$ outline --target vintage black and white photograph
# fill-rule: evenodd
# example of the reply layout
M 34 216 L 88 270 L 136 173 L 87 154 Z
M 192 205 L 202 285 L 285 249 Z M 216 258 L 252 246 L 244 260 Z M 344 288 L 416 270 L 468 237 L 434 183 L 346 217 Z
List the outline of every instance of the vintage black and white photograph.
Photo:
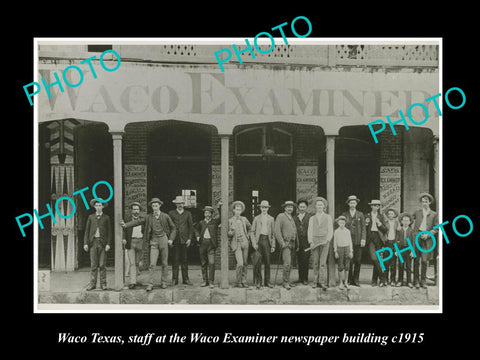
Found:
M 390 311 L 439 312 L 442 304 L 441 247 L 438 225 L 441 221 L 441 128 L 436 96 L 441 90 L 441 42 L 437 39 L 336 39 L 332 41 L 289 38 L 288 46 L 280 36 L 273 44 L 267 36 L 254 43 L 239 38 L 225 39 L 35 39 L 36 84 L 29 89 L 36 116 L 35 142 L 36 204 L 43 228 L 34 223 L 37 270 L 35 301 L 37 311 L 96 311 L 223 312 L 229 311 L 272 312 L 386 312 Z

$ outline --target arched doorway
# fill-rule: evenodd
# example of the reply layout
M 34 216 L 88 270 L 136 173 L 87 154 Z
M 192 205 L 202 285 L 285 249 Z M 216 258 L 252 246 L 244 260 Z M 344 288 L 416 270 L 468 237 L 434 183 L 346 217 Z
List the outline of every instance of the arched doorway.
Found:
M 295 164 L 293 158 L 293 133 L 283 128 L 278 124 L 267 124 L 265 125 L 257 125 L 241 129 L 234 134 L 235 160 L 235 198 L 244 202 L 247 207 L 244 215 L 251 221 L 255 215 L 259 213 L 258 203 L 263 200 L 268 200 L 271 206 L 269 213 L 274 217 L 282 211 L 281 204 L 287 200 L 295 200 Z
M 202 207 L 211 203 L 210 162 L 211 130 L 207 128 L 175 121 L 157 125 L 149 134 L 147 143 L 148 163 L 148 184 L 147 188 L 148 198 L 159 197 L 164 203 L 161 210 L 165 212 L 175 209 L 172 200 L 181 195 L 186 199 L 186 207 L 192 214 L 194 224 L 203 218 Z M 192 245 L 189 250 L 189 262 L 195 264 L 199 263 L 198 249 Z

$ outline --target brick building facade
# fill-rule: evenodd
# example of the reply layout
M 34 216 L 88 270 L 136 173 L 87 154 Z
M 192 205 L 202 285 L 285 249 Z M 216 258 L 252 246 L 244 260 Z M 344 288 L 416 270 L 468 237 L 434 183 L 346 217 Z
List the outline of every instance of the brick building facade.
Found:
M 246 60 L 244 65 L 231 62 L 222 74 L 211 56 L 217 47 L 210 45 L 192 45 L 188 55 L 177 53 L 163 45 L 135 46 L 113 44 L 113 48 L 120 54 L 123 63 L 117 71 L 87 80 L 88 68 L 82 86 L 55 93 L 53 97 L 39 94 L 39 202 L 44 203 L 101 180 L 107 180 L 115 187 L 114 199 L 106 210 L 115 222 L 115 248 L 109 263 L 115 265 L 117 287 L 121 285 L 122 253 L 118 246 L 122 236 L 119 220 L 130 216 L 129 203 L 136 199 L 146 208 L 147 200 L 158 195 L 165 203 L 162 210 L 171 210 L 175 196 L 193 192 L 195 203 L 191 210 L 197 220 L 201 217 L 200 207 L 240 199 L 247 204 L 246 216 L 251 218 L 258 202 L 267 198 L 272 204 L 271 213 L 276 216 L 283 201 L 322 195 L 329 201 L 329 212 L 336 216 L 346 210 L 345 198 L 354 193 L 361 199 L 359 209 L 367 212 L 370 199 L 380 198 L 385 206 L 411 212 L 418 206 L 417 194 L 427 190 L 438 198 L 438 117 L 433 117 L 424 125 L 407 129 L 396 124 L 397 136 L 388 128 L 378 135 L 379 143 L 375 144 L 367 126 L 368 122 L 382 118 L 438 92 L 438 52 L 433 45 L 380 46 L 357 46 L 335 45 L 289 45 L 289 58 L 280 60 L 280 55 Z M 39 263 L 58 271 L 73 270 L 84 265 L 85 256 L 80 250 L 87 211 L 80 207 L 71 222 L 54 224 L 39 236 Z M 62 48 L 39 45 L 39 76 L 52 80 L 54 71 L 61 73 L 65 67 L 92 55 L 87 45 L 66 45 Z M 234 265 L 233 256 L 225 249 L 226 229 L 221 229 L 222 244 L 217 251 L 217 266 L 223 270 Z M 221 214 L 223 222 L 229 217 L 229 207 L 225 206 Z M 192 248 L 192 263 L 199 262 Z M 384 51 L 379 55 L 372 50 L 376 47 Z M 399 54 L 402 50 L 412 58 Z

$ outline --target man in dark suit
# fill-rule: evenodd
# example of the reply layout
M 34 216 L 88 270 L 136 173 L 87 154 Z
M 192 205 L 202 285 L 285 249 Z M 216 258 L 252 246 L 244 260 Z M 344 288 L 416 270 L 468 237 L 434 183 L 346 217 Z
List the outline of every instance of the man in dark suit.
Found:
M 403 260 L 403 264 L 400 260 L 399 256 L 395 250 L 395 259 L 398 263 L 398 279 L 397 286 L 407 286 L 413 289 L 412 280 L 412 253 L 404 253 L 400 255 Z M 409 239 L 411 244 L 413 244 L 415 237 L 412 229 L 410 225 L 412 223 L 412 219 L 411 215 L 407 213 L 402 213 L 399 218 L 402 226 L 396 232 L 396 237 L 395 241 L 397 245 L 400 250 L 405 248 L 410 245 L 408 245 L 407 239 Z M 406 277 L 405 282 L 403 275 L 406 270 Z
M 305 252 L 305 249 L 309 248 L 308 238 L 307 233 L 309 221 L 311 214 L 307 213 L 306 211 L 308 207 L 308 201 L 305 199 L 298 199 L 297 204 L 298 214 L 294 218 L 295 223 L 297 231 L 298 241 L 299 246 L 298 250 L 297 263 L 299 279 L 299 283 L 301 283 L 304 285 L 308 285 L 308 273 L 309 267 L 310 251 Z
M 422 207 L 422 209 L 415 211 L 413 216 L 414 220 L 414 226 L 413 226 L 415 238 L 420 231 L 428 231 L 436 236 L 439 230 L 432 227 L 438 224 L 438 216 L 436 212 L 430 209 L 430 206 L 434 199 L 433 196 L 427 193 L 421 193 L 419 197 Z M 433 259 L 435 251 L 423 252 L 419 250 L 417 252 L 417 247 L 415 243 L 416 258 L 414 260 L 414 284 L 416 288 L 423 287 L 421 288 L 426 288 L 426 273 L 429 261 Z M 424 233 L 418 238 L 418 243 L 422 250 L 427 250 L 432 248 L 433 244 L 433 240 L 428 234 Z M 420 262 L 421 264 L 421 273 L 419 277 Z M 435 270 L 435 281 L 437 276 L 436 271 Z
M 147 203 L 152 207 L 153 212 L 152 214 L 148 214 L 145 220 L 145 231 L 143 235 L 143 250 L 144 254 L 150 248 L 150 268 L 149 281 L 147 287 L 147 291 L 151 291 L 153 288 L 153 279 L 159 256 L 162 271 L 161 278 L 162 279 L 161 288 L 163 289 L 167 288 L 168 272 L 167 262 L 168 258 L 168 247 L 173 241 L 177 233 L 175 225 L 168 215 L 160 211 L 160 207 L 163 205 L 163 201 L 158 198 L 154 198 Z M 137 219 L 126 224 L 128 226 L 136 226 L 142 224 L 141 219 Z
M 213 207 L 209 206 L 205 206 L 204 210 L 204 219 L 197 223 L 195 227 L 195 232 L 197 240 L 200 246 L 199 249 L 203 282 L 201 285 L 203 287 L 207 286 L 214 287 L 215 263 L 215 253 L 218 243 L 217 234 L 221 219 L 220 216 L 215 218 L 212 217 L 215 211 Z
M 137 266 L 142 263 L 143 247 L 143 235 L 145 231 L 145 224 L 146 216 L 141 214 L 140 215 L 141 208 L 141 204 L 137 202 L 133 202 L 130 207 L 132 212 L 131 221 L 140 221 L 140 225 L 132 226 L 126 226 L 125 222 L 122 219 L 121 225 L 124 229 L 124 238 L 122 241 L 127 251 L 130 264 L 130 280 L 129 289 L 134 289 L 136 285 Z
M 173 240 L 172 249 L 172 281 L 173 285 L 177 285 L 178 281 L 179 265 L 181 265 L 182 278 L 183 284 L 192 285 L 189 279 L 188 272 L 188 266 L 187 251 L 193 237 L 194 230 L 193 229 L 193 220 L 190 212 L 184 209 L 185 202 L 182 196 L 177 196 L 173 202 L 176 206 L 176 210 L 172 210 L 168 214 L 175 224 L 177 231 L 176 236 Z
M 361 261 L 363 249 L 366 244 L 366 227 L 364 214 L 356 209 L 356 207 L 360 200 L 356 195 L 352 195 L 347 198 L 346 202 L 350 209 L 342 214 L 346 217 L 346 223 L 345 227 L 350 231 L 352 239 L 353 251 L 352 267 L 348 277 L 348 284 L 356 286 L 359 286 L 359 277 L 361 266 Z
M 90 283 L 87 288 L 88 291 L 95 289 L 97 281 L 97 273 L 100 272 L 100 282 L 102 290 L 106 290 L 106 252 L 109 251 L 112 240 L 112 231 L 109 216 L 103 213 L 104 207 L 108 206 L 108 203 L 103 202 L 103 199 L 92 199 L 90 202 L 91 206 L 95 208 L 95 213 L 90 215 L 87 220 L 84 238 L 84 249 L 87 253 L 90 249 L 91 270 Z
M 384 247 L 385 241 L 385 234 L 387 230 L 384 221 L 385 221 L 384 217 L 380 212 L 381 203 L 380 200 L 372 200 L 369 204 L 371 207 L 372 211 L 366 214 L 365 221 L 366 225 L 367 245 L 370 257 L 374 266 L 372 277 L 372 287 L 377 285 L 378 280 L 380 280 L 380 287 L 386 286 L 386 278 L 377 257 L 376 251 Z

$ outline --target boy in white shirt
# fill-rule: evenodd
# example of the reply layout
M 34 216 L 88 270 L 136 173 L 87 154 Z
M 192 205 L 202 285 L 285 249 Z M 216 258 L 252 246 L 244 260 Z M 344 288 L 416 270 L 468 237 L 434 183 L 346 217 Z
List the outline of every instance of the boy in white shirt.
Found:
M 339 273 L 340 281 L 339 289 L 346 289 L 347 287 L 346 278 L 348 277 L 348 273 L 350 265 L 350 261 L 353 257 L 353 248 L 350 230 L 345 227 L 346 221 L 346 217 L 342 215 L 336 220 L 339 226 L 334 232 L 334 242 L 333 244 L 335 257 L 338 261 L 338 269 Z

